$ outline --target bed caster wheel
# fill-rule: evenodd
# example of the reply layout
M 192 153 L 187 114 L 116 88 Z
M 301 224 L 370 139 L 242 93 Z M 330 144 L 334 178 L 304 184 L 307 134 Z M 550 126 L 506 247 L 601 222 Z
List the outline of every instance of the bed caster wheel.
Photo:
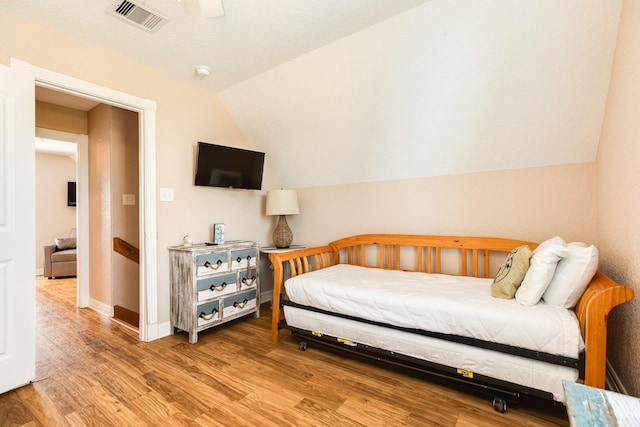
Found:
M 507 402 L 503 399 L 496 397 L 494 397 L 493 402 L 493 406 L 494 410 L 501 413 L 505 413 L 507 409 Z
M 308 346 L 306 341 L 300 341 L 299 344 L 299 350 L 304 351 L 307 349 L 307 345 Z

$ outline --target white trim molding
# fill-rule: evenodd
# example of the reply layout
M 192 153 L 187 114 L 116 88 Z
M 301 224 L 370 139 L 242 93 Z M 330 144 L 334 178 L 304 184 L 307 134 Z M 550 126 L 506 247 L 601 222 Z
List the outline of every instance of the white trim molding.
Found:
M 113 307 L 100 301 L 94 299 L 90 299 L 89 304 L 89 308 L 93 309 L 94 310 L 100 314 L 110 318 L 113 317 Z
M 140 237 L 141 246 L 140 251 L 140 325 L 139 332 L 141 341 L 151 341 L 158 338 L 158 324 L 157 246 L 156 231 L 157 217 L 156 194 L 156 163 L 155 159 L 156 131 L 156 113 L 157 105 L 155 101 L 145 99 L 38 67 L 32 66 L 36 85 L 72 95 L 97 101 L 106 104 L 137 112 L 139 116 L 140 192 L 140 216 L 141 220 Z
M 265 291 L 260 293 L 260 304 L 274 300 L 273 299 L 273 290 L 268 290 L 270 291 Z

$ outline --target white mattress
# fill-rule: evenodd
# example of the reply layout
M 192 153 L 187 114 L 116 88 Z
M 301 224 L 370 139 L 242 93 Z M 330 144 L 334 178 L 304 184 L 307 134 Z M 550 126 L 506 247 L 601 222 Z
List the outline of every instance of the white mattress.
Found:
M 425 360 L 487 376 L 501 380 L 552 393 L 554 401 L 565 402 L 565 397 L 562 380 L 577 381 L 579 372 L 575 369 L 473 347 L 392 329 L 335 317 L 291 307 L 285 306 L 284 311 L 288 325 L 302 329 L 321 333 Z
M 515 299 L 507 300 L 490 297 L 491 279 L 385 270 L 342 264 L 289 278 L 285 283 L 286 294 L 291 301 L 337 313 L 349 315 L 403 327 L 420 329 L 435 332 L 465 336 L 568 357 L 576 358 L 583 347 L 578 321 L 573 311 L 540 303 L 531 307 L 522 306 Z

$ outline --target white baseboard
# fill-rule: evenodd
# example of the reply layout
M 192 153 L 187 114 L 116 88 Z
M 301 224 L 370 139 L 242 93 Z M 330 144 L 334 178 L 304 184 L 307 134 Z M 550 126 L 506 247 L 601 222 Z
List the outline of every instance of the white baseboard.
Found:
M 40 268 L 35 270 L 35 274 L 36 276 L 43 275 L 44 269 L 42 268 Z
M 153 325 L 151 325 L 148 330 L 148 340 L 150 341 L 172 335 L 172 327 L 170 322 L 166 322 Z M 89 305 L 90 308 L 107 317 L 113 317 L 113 307 L 91 298 Z M 260 303 L 268 302 L 273 300 L 273 291 L 268 291 L 260 293 Z
M 151 329 L 148 330 L 149 336 L 149 341 L 165 337 L 173 334 L 173 329 L 170 322 L 166 322 L 157 325 L 153 330 Z M 260 292 L 260 304 L 274 300 L 273 299 L 273 291 Z
M 606 366 L 605 379 L 605 383 L 607 389 L 621 394 L 628 395 L 628 393 L 624 385 L 615 371 L 612 367 L 608 360 Z
M 168 336 L 172 334 L 171 322 L 165 322 L 163 323 L 158 323 L 147 325 L 147 334 L 146 341 L 148 342 Z
M 166 322 L 158 324 L 157 333 L 157 338 L 160 338 L 172 335 L 172 331 L 171 322 Z
M 271 291 L 261 292 L 260 295 L 260 303 L 268 302 L 273 300 L 273 290 L 269 290 Z
M 113 317 L 113 307 L 96 300 L 92 299 L 90 299 L 89 306 L 89 308 L 93 309 L 99 313 L 105 316 L 109 317 Z

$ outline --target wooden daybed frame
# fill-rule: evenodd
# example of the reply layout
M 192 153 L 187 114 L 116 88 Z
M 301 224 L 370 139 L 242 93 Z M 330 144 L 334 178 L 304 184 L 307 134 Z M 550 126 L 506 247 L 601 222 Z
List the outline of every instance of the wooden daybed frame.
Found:
M 375 268 L 461 275 L 489 278 L 493 277 L 509 252 L 518 246 L 527 245 L 533 250 L 539 244 L 526 241 L 498 238 L 391 234 L 367 234 L 344 238 L 323 246 L 269 254 L 270 259 L 274 267 L 274 285 L 272 317 L 272 342 L 278 343 L 281 328 L 286 327 L 282 305 L 284 280 L 290 277 L 342 263 Z M 575 308 L 585 346 L 584 355 L 584 368 L 580 371 L 585 385 L 601 388 L 605 386 L 607 318 L 611 309 L 634 298 L 633 290 L 626 286 L 617 284 L 598 270 Z

